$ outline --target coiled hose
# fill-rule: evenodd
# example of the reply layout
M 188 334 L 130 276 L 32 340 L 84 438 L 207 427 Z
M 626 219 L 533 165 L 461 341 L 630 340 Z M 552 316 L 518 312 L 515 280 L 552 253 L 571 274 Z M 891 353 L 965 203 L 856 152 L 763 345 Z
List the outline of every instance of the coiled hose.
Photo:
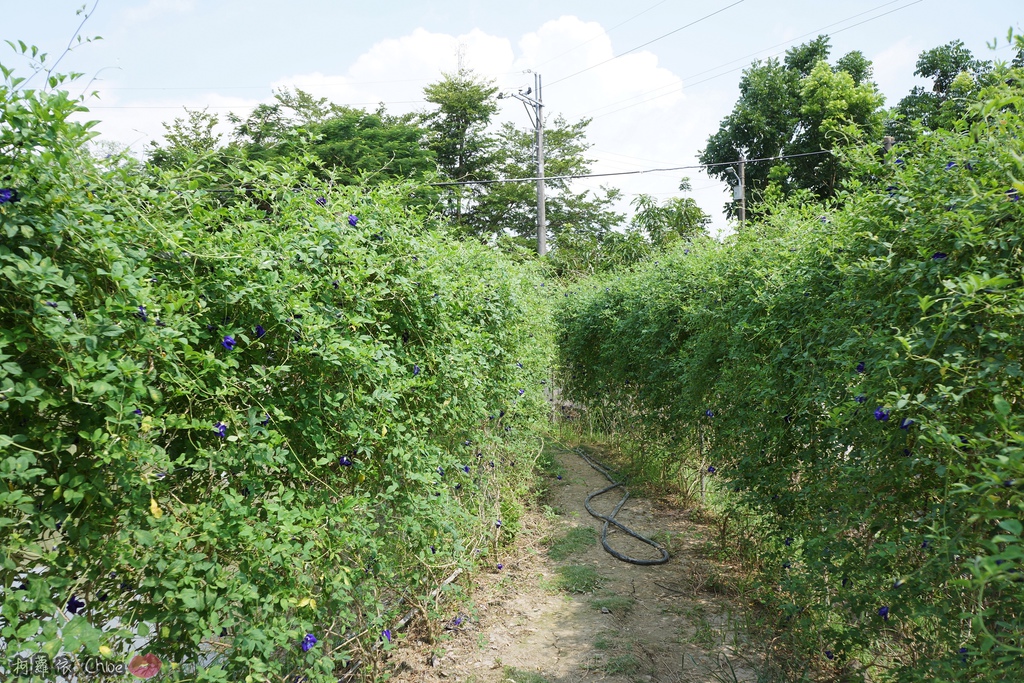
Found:
M 594 469 L 603 475 L 610 482 L 609 486 L 588 495 L 585 501 L 585 506 L 588 512 L 594 517 L 604 521 L 601 537 L 601 543 L 605 550 L 615 558 L 628 563 L 639 565 L 658 565 L 666 563 L 670 558 L 669 552 L 660 544 L 636 532 L 619 522 L 615 518 L 630 496 L 622 481 L 615 481 L 610 470 L 606 467 L 586 454 L 582 448 L 575 448 L 575 452 Z M 658 550 L 662 554 L 660 559 L 648 560 L 634 558 L 614 550 L 608 543 L 607 534 L 611 525 L 632 537 Z M 623 487 L 623 496 L 610 515 L 606 516 L 595 511 L 591 505 L 592 499 L 619 487 Z

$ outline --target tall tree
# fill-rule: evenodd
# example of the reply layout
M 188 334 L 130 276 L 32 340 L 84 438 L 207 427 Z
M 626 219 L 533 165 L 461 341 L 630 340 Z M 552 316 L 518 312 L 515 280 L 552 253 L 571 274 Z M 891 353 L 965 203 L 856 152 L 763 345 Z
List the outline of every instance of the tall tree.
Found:
M 481 78 L 468 69 L 460 68 L 455 74 L 444 74 L 441 81 L 428 85 L 424 90 L 425 100 L 437 106 L 434 110 L 423 114 L 422 119 L 428 130 L 428 146 L 435 156 L 439 170 L 452 181 L 483 180 L 493 178 L 495 139 L 486 132 L 492 117 L 497 111 L 496 93 L 498 89 L 492 82 Z M 465 186 L 455 186 L 449 194 L 450 200 L 449 213 L 458 224 L 462 224 L 465 207 L 481 190 Z
M 710 222 L 710 217 L 699 207 L 692 197 L 675 197 L 660 203 L 651 195 L 641 194 L 636 196 L 632 202 L 635 212 L 631 222 L 632 227 L 640 231 L 656 246 L 664 246 L 679 239 L 690 239 L 706 233 L 706 227 Z M 678 189 L 684 192 L 691 190 L 689 178 L 683 178 Z
M 859 52 L 852 52 L 839 59 L 834 67 L 827 63 L 830 47 L 827 36 L 820 36 L 814 40 L 789 50 L 784 60 L 756 61 L 744 72 L 740 82 L 740 96 L 732 111 L 722 122 L 718 131 L 710 137 L 699 159 L 706 164 L 727 164 L 736 162 L 741 151 L 750 159 L 799 154 L 809 155 L 777 162 L 746 165 L 747 206 L 756 211 L 757 203 L 768 193 L 787 195 L 798 190 L 806 190 L 823 199 L 832 196 L 839 181 L 838 169 L 830 156 L 814 154 L 879 136 L 882 129 L 881 107 L 883 100 L 871 78 L 871 63 Z M 725 165 L 709 168 L 709 174 L 726 181 L 731 176 Z

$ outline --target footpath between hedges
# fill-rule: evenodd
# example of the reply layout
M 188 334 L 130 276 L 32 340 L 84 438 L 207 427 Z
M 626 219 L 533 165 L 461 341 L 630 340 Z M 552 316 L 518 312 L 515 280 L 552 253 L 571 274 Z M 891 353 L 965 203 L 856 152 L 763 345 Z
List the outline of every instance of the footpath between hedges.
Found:
M 614 559 L 602 549 L 599 539 L 602 523 L 585 512 L 585 495 L 607 485 L 607 481 L 566 446 L 549 446 L 556 468 L 539 510 L 529 511 L 515 547 L 504 552 L 502 569 L 478 574 L 462 607 L 432 644 L 422 626 L 407 635 L 386 666 L 395 682 L 464 681 L 468 682 L 565 683 L 580 681 L 756 681 L 761 654 L 747 636 L 746 610 L 734 594 L 736 568 L 714 559 L 715 530 L 694 514 L 667 501 L 638 498 L 635 491 L 617 519 L 669 547 L 670 561 L 660 566 L 636 566 Z M 658 558 L 657 551 L 613 529 L 608 536 L 613 548 L 639 558 Z M 619 500 L 615 493 L 594 500 L 594 508 L 606 515 Z M 600 448 L 588 449 L 600 460 L 607 462 Z M 579 593 L 566 589 L 565 581 L 576 583 Z M 588 582 L 598 578 L 600 585 L 589 590 Z

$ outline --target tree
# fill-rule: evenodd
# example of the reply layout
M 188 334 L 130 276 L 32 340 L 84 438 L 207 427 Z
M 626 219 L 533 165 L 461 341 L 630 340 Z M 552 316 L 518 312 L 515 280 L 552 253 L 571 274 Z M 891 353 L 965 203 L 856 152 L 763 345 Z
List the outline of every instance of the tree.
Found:
M 917 135 L 913 125 L 917 122 L 927 130 L 950 129 L 966 114 L 968 99 L 979 92 L 984 85 L 989 84 L 993 66 L 992 62 L 976 59 L 971 51 L 959 40 L 922 52 L 916 65 L 915 75 L 933 80 L 931 89 L 917 86 L 896 105 L 886 124 L 887 132 L 901 141 L 908 141 Z
M 701 162 L 707 164 L 727 164 L 736 162 L 741 151 L 749 158 L 765 158 L 796 154 L 809 155 L 777 162 L 746 165 L 746 187 L 748 207 L 754 210 L 766 193 L 789 195 L 799 190 L 808 190 L 821 200 L 833 196 L 840 178 L 834 159 L 818 153 L 880 136 L 882 128 L 881 108 L 883 100 L 871 78 L 871 63 L 859 52 L 852 52 L 839 59 L 834 68 L 827 63 L 830 47 L 827 36 L 820 36 L 814 40 L 789 50 L 784 60 L 755 61 L 743 74 L 740 83 L 740 97 L 700 155 Z M 730 174 L 725 165 L 708 169 L 710 175 L 727 180 Z
M 617 189 L 603 188 L 598 192 L 573 192 L 570 179 L 557 177 L 590 173 L 591 161 L 584 157 L 589 145 L 585 139 L 589 118 L 570 124 L 561 117 L 557 117 L 545 131 L 545 158 L 546 220 L 556 248 L 561 237 L 570 233 L 589 234 L 598 239 L 605 238 L 624 217 L 610 208 L 620 194 Z M 481 237 L 490 238 L 505 234 L 516 235 L 524 239 L 536 239 L 537 212 L 536 199 L 536 184 L 531 182 L 489 184 L 482 188 L 465 218 L 466 230 Z M 505 123 L 498 133 L 492 175 L 503 178 L 530 178 L 536 176 L 535 132 Z
M 496 94 L 498 89 L 489 81 L 481 79 L 470 70 L 460 68 L 455 74 L 444 74 L 441 81 L 427 86 L 424 90 L 425 99 L 438 108 L 421 116 L 428 130 L 428 148 L 434 153 L 439 170 L 452 181 L 483 180 L 493 178 L 495 140 L 487 132 L 491 118 L 497 110 Z M 462 224 L 465 206 L 480 192 L 478 187 L 454 186 L 449 193 L 449 206 L 447 212 L 457 224 Z
M 706 234 L 706 227 L 710 219 L 691 197 L 679 197 L 671 198 L 660 204 L 652 195 L 640 194 L 631 202 L 636 211 L 632 219 L 632 227 L 646 236 L 654 246 L 664 246 L 679 239 L 692 239 L 696 236 Z M 683 178 L 679 186 L 680 191 L 689 191 L 691 186 L 688 178 Z
M 205 110 L 191 110 L 186 108 L 186 118 L 178 117 L 171 123 L 163 123 L 165 144 L 161 145 L 155 141 L 151 141 L 147 154 L 149 162 L 161 168 L 182 168 L 193 164 L 199 159 L 210 156 L 220 147 L 221 135 L 213 131 L 219 122 L 218 116 Z

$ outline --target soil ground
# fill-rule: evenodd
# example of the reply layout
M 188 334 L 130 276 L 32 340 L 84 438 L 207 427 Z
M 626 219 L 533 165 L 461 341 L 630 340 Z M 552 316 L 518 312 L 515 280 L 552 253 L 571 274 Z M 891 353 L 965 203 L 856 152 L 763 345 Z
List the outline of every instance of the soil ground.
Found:
M 688 511 L 656 501 L 632 497 L 616 518 L 631 528 L 666 545 L 672 556 L 667 564 L 641 567 L 620 561 L 603 551 L 599 539 L 603 523 L 588 514 L 583 504 L 587 494 L 608 485 L 605 479 L 573 451 L 558 447 L 553 454 L 562 479 L 553 476 L 540 510 L 529 513 L 515 547 L 508 549 L 502 570 L 477 574 L 457 626 L 450 622 L 440 639 L 430 644 L 414 629 L 390 659 L 391 680 L 406 682 L 466 682 L 567 683 L 581 681 L 656 681 L 660 682 L 757 681 L 758 649 L 745 637 L 744 612 L 721 593 L 733 569 L 705 555 L 715 532 Z M 618 551 L 637 558 L 658 558 L 657 550 L 612 530 L 608 542 Z M 616 490 L 594 500 L 596 510 L 608 514 L 621 496 Z M 591 449 L 592 455 L 607 463 L 601 451 Z

